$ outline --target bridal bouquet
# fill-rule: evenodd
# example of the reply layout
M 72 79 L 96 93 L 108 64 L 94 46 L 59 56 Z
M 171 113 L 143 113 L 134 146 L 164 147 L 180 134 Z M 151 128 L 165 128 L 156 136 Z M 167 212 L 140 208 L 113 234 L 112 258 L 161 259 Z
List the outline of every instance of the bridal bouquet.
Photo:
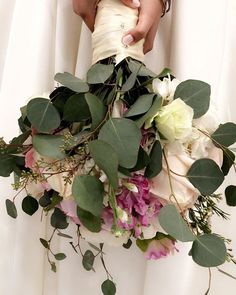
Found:
M 218 204 L 222 199 L 222 195 L 217 191 L 233 166 L 235 170 L 235 156 L 231 147 L 236 141 L 236 124 L 229 122 L 219 125 L 216 111 L 210 103 L 211 88 L 207 83 L 197 80 L 178 81 L 167 68 L 160 74 L 153 73 L 141 62 L 127 56 L 117 63 L 117 58 L 104 56 L 89 69 L 86 79 L 82 80 L 68 73 L 58 73 L 54 79 L 60 84 L 49 96 L 32 98 L 21 110 L 21 116 L 18 121 L 22 133 L 7 144 L 2 138 L 0 144 L 0 176 L 9 177 L 13 171 L 16 178 L 13 187 L 17 192 L 13 199 L 6 200 L 7 213 L 13 218 L 17 217 L 16 201 L 22 198 L 22 208 L 25 213 L 31 215 L 41 208 L 42 213 L 49 216 L 53 230 L 50 239 L 39 238 L 46 250 L 48 259 L 53 271 L 56 271 L 55 260 L 64 260 L 67 254 L 54 252 L 51 246 L 52 237 L 56 234 L 69 240 L 73 238 L 64 232 L 70 223 L 76 224 L 78 243 L 69 242 L 74 250 L 82 255 L 82 263 L 86 270 L 94 270 L 94 259 L 100 257 L 108 278 L 101 284 L 104 295 L 116 293 L 116 287 L 104 261 L 104 248 L 107 244 L 122 246 L 128 249 L 134 244 L 142 251 L 147 259 L 159 259 L 179 251 L 177 242 L 191 242 L 189 254 L 196 263 L 204 267 L 217 267 L 227 261 L 235 262 L 230 249 L 230 240 L 214 232 L 210 218 L 215 214 L 227 220 L 228 214 L 221 210 Z M 225 190 L 226 203 L 230 206 L 236 206 L 236 185 L 230 185 Z M 88 243 L 89 250 L 83 252 L 80 246 L 80 239 L 85 239 Z

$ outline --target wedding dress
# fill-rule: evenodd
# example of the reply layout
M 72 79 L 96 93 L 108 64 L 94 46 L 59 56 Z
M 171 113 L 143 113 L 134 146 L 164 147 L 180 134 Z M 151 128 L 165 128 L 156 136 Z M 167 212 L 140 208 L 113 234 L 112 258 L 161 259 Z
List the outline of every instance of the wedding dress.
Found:
M 72 12 L 71 0 L 0 0 L 0 14 L 2 25 L 0 29 L 0 134 L 8 140 L 18 133 L 17 120 L 20 108 L 30 96 L 40 95 L 43 91 L 50 91 L 54 88 L 53 77 L 56 72 L 68 71 L 83 77 L 91 63 L 91 36 L 86 27 L 81 25 L 79 18 Z M 146 56 L 146 63 L 154 72 L 160 72 L 164 66 L 169 66 L 180 80 L 194 78 L 209 82 L 212 86 L 212 98 L 217 104 L 223 121 L 236 121 L 235 102 L 236 89 L 234 79 L 236 72 L 236 61 L 234 57 L 236 46 L 236 28 L 235 24 L 236 10 L 235 0 L 198 0 L 179 0 L 173 3 L 172 12 L 162 20 L 153 51 Z M 57 238 L 54 242 L 54 249 L 67 253 L 67 259 L 59 263 L 57 274 L 51 272 L 42 247 L 39 242 L 39 237 L 48 237 L 51 230 L 46 220 L 40 221 L 40 213 L 31 218 L 20 212 L 16 221 L 6 215 L 4 200 L 14 195 L 9 186 L 12 180 L 0 179 L 1 196 L 0 203 L 0 232 L 1 236 L 0 251 L 1 255 L 0 266 L 0 295 L 101 295 L 100 285 L 105 278 L 105 273 L 99 263 L 95 264 L 96 273 L 85 271 L 81 265 L 81 258 L 74 252 L 66 239 Z M 105 259 L 109 270 L 114 276 L 118 295 L 170 295 L 202 295 L 207 288 L 208 281 L 207 270 L 195 265 L 187 254 L 190 246 L 178 244 L 179 254 L 157 261 L 146 261 L 141 253 L 134 245 L 131 252 L 121 248 L 105 247 Z M 211 295 L 225 294 L 230 295 L 235 294 L 236 282 L 214 270 Z M 216 225 L 218 232 L 234 239 L 232 246 L 236 249 L 236 238 L 234 226 L 236 220 L 233 209 L 225 208 L 232 213 L 231 221 L 225 222 L 223 229 L 221 220 L 217 220 Z M 236 275 L 236 268 L 232 265 L 227 264 L 222 268 Z M 73 226 L 70 227 L 69 234 L 73 234 Z M 20 198 L 17 203 L 20 210 Z M 231 183 L 235 180 L 232 174 Z

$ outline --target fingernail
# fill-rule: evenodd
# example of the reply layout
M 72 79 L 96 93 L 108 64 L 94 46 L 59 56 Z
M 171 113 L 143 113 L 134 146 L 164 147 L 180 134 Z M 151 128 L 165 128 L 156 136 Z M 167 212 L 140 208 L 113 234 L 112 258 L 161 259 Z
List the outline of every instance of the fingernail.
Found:
M 124 36 L 122 40 L 123 44 L 126 46 L 130 45 L 134 40 L 133 36 L 129 34 L 125 36 Z
M 140 7 L 140 1 L 138 0 L 132 0 L 133 5 L 136 7 Z

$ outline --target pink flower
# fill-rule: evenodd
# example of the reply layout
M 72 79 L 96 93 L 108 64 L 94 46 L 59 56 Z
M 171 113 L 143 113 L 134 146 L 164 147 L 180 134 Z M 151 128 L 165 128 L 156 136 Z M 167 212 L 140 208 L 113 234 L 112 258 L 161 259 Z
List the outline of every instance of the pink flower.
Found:
M 170 254 L 174 254 L 174 250 L 175 250 L 179 251 L 175 248 L 175 242 L 171 240 L 168 238 L 161 238 L 163 239 L 158 239 L 152 240 L 149 244 L 145 253 L 145 258 L 149 260 L 152 259 L 156 260 L 167 256 Z
M 73 222 L 77 224 L 80 224 L 80 221 L 77 215 L 77 206 L 76 202 L 72 199 L 68 200 L 62 200 L 59 205 L 59 207 L 66 215 L 66 216 L 70 217 Z
M 28 168 L 33 169 L 33 168 L 35 164 L 34 154 L 34 150 L 32 147 L 25 155 L 25 167 Z

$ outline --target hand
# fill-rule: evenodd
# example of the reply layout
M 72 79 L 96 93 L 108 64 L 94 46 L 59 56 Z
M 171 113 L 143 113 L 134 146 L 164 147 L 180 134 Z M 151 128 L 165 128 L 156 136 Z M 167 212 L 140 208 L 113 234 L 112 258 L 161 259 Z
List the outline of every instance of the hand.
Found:
M 144 47 L 144 54 L 152 50 L 154 41 L 156 34 L 159 22 L 163 12 L 163 6 L 162 1 L 158 0 L 140 0 L 140 10 L 138 23 L 136 27 L 127 32 L 127 33 L 123 38 L 123 43 L 126 45 L 131 45 L 135 43 L 144 38 L 145 38 Z M 126 4 L 127 1 L 121 0 Z
M 144 53 L 146 53 L 152 49 L 157 29 L 163 10 L 162 4 L 161 0 L 121 0 L 124 4 L 130 7 L 135 9 L 139 8 L 140 11 L 139 16 L 139 20 L 137 26 L 133 29 L 127 32 L 123 39 L 123 43 L 126 45 L 131 45 L 135 43 L 144 38 L 145 38 L 144 49 Z M 94 31 L 94 26 L 96 14 L 96 7 L 99 0 L 73 0 L 73 4 L 74 10 L 77 14 L 81 16 L 84 21 L 91 31 Z

